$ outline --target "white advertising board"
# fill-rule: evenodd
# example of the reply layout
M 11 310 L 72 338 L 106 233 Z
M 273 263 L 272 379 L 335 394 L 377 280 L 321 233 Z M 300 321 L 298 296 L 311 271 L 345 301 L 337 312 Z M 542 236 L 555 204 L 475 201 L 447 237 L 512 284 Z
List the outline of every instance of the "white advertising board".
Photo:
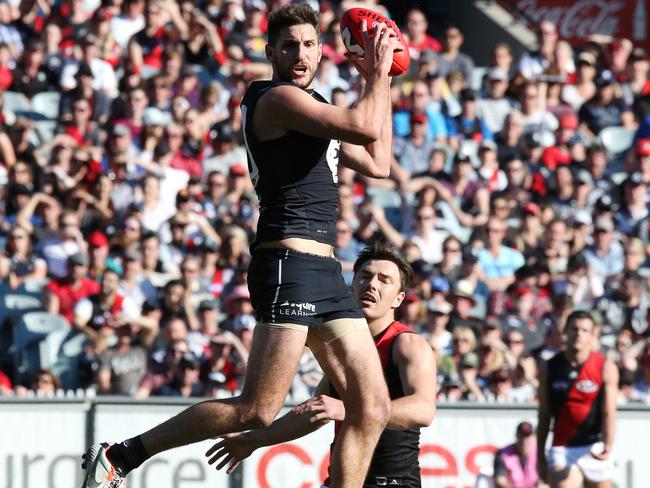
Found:
M 86 409 L 85 404 L 40 404 L 0 403 L 0 424 L 2 431 L 0 435 L 0 486 L 10 488 L 69 488 L 73 486 L 81 486 L 81 455 L 85 447 Z
M 162 453 L 149 460 L 127 477 L 126 488 L 225 488 L 229 486 L 229 480 L 223 471 L 219 472 L 208 464 L 204 454 L 214 441 L 203 442 L 175 449 Z M 98 442 L 118 442 L 141 433 L 161 423 L 184 409 L 186 407 L 139 404 L 125 405 L 106 405 L 98 404 L 95 412 L 94 439 Z
M 149 429 L 185 408 L 177 405 L 125 404 L 95 404 L 95 416 L 88 417 L 90 403 L 0 403 L 0 422 L 2 429 L 0 440 L 0 488 L 68 488 L 81 485 L 80 455 L 86 448 L 87 421 L 94 421 L 92 432 L 96 441 L 120 441 Z M 535 409 L 440 408 L 431 427 L 422 430 L 420 462 L 423 488 L 475 487 L 477 475 L 482 468 L 491 468 L 494 450 L 513 442 L 516 424 L 523 420 L 535 421 Z M 243 488 L 318 488 L 327 471 L 333 428 L 330 424 L 307 437 L 290 443 L 258 450 L 243 465 Z M 212 440 L 158 454 L 129 476 L 127 488 L 226 488 L 231 486 L 227 476 L 207 464 L 204 452 L 211 446 Z M 615 486 L 621 488 L 647 488 L 650 477 L 650 464 L 647 460 L 647 447 L 650 436 L 650 412 L 646 410 L 633 411 L 627 410 L 618 412 L 617 434 L 614 451 L 615 469 Z
M 432 425 L 422 430 L 420 462 L 423 488 L 456 488 L 475 487 L 480 472 L 491 472 L 493 454 L 496 450 L 513 442 L 517 424 L 523 420 L 527 420 L 536 425 L 536 410 L 480 409 L 439 409 Z M 327 471 L 332 430 L 323 428 L 310 436 L 284 445 L 261 449 L 252 456 L 244 466 L 244 488 L 318 488 Z M 615 475 L 615 486 L 623 488 L 647 488 L 650 477 L 650 465 L 647 461 L 647 450 L 639 447 L 650 438 L 650 416 L 648 412 L 619 412 L 614 457 L 616 466 Z

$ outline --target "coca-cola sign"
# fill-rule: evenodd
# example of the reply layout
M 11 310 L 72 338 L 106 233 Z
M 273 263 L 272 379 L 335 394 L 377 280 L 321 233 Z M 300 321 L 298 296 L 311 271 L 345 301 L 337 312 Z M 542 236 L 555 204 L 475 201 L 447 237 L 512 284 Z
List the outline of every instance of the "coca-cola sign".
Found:
M 537 25 L 544 20 L 551 22 L 557 26 L 560 37 L 569 41 L 578 42 L 593 34 L 599 34 L 632 39 L 637 45 L 648 45 L 648 30 L 649 0 L 579 0 L 575 1 L 559 0 L 523 0 L 511 1 L 501 0 L 500 2 L 504 8 L 511 10 L 518 20 L 528 23 L 532 27 Z

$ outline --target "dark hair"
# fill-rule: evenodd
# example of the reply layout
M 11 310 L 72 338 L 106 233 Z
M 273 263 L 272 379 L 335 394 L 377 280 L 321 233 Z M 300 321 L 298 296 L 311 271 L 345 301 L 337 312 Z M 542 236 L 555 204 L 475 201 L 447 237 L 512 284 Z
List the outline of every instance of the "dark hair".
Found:
M 586 319 L 591 321 L 593 330 L 597 327 L 596 321 L 590 312 L 585 310 L 575 310 L 567 317 L 565 329 L 568 330 L 569 327 L 574 327 L 577 321 Z
M 375 260 L 386 260 L 395 263 L 399 270 L 401 284 L 400 291 L 404 291 L 410 284 L 413 273 L 411 265 L 406 261 L 398 249 L 380 241 L 376 241 L 371 245 L 362 250 L 354 264 L 353 270 L 355 275 L 368 261 Z
M 268 42 L 272 47 L 277 41 L 280 33 L 283 28 L 301 24 L 309 24 L 313 26 L 317 34 L 319 33 L 319 14 L 306 4 L 292 4 L 280 8 L 270 13 L 268 19 Z

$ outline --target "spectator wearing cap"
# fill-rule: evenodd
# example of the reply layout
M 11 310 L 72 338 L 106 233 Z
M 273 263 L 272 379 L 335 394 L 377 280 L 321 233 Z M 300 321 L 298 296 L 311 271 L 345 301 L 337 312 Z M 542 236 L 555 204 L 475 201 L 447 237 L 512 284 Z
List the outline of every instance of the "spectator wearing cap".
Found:
M 250 352 L 252 345 L 254 328 L 256 327 L 256 319 L 252 313 L 238 313 L 234 318 L 232 323 L 233 325 L 233 329 L 237 337 L 241 342 L 247 352 Z
M 564 84 L 561 96 L 562 100 L 571 105 L 574 110 L 579 110 L 583 103 L 589 100 L 595 95 L 596 91 L 595 79 L 597 72 L 597 58 L 592 52 L 584 51 L 578 55 L 576 62 L 575 84 Z
M 523 129 L 524 133 L 532 133 L 555 132 L 558 127 L 558 120 L 552 113 L 548 111 L 543 103 L 544 101 L 540 92 L 539 83 L 536 81 L 527 81 L 521 88 L 521 111 L 523 118 Z
M 426 307 L 421 296 L 414 291 L 416 290 L 411 290 L 406 295 L 398 312 L 399 320 L 405 324 L 419 331 L 423 326 L 426 320 Z
M 98 230 L 92 232 L 88 238 L 89 264 L 89 275 L 99 281 L 103 272 L 107 269 L 112 269 L 121 275 L 122 268 L 109 254 L 110 250 L 108 237 L 102 232 Z
M 406 137 L 396 137 L 393 142 L 393 156 L 400 166 L 394 166 L 395 177 L 400 184 L 404 185 L 410 180 L 413 175 L 424 173 L 428 170 L 428 160 L 429 156 L 436 144 L 434 140 L 428 138 L 428 120 L 425 113 L 412 112 L 410 117 L 411 127 L 410 134 Z
M 211 155 L 203 160 L 202 163 L 204 174 L 208 174 L 212 171 L 219 171 L 223 173 L 227 173 L 230 167 L 246 161 L 246 152 L 244 148 L 237 144 L 236 136 L 231 125 L 227 122 L 220 122 L 212 126 L 208 134 L 210 145 Z
M 416 60 L 420 58 L 421 53 L 424 51 L 440 52 L 442 48 L 441 44 L 427 33 L 428 25 L 427 19 L 423 11 L 417 8 L 413 8 L 407 12 L 406 21 L 406 29 L 409 51 L 412 58 Z
M 475 92 L 470 88 L 463 88 L 460 93 L 461 113 L 452 118 L 448 118 L 447 130 L 449 136 L 452 140 L 452 146 L 465 141 L 473 141 L 478 144 L 485 139 L 493 139 L 493 134 L 483 119 L 477 107 L 477 97 Z
M 427 130 L 428 138 L 443 143 L 447 141 L 447 128 L 440 101 L 432 99 L 432 92 L 428 83 L 423 80 L 415 80 L 409 96 L 411 103 L 409 108 L 396 109 L 393 115 L 393 132 L 395 136 L 406 137 L 409 135 L 411 121 L 410 118 L 412 113 L 424 113 L 427 117 Z
M 450 304 L 444 301 L 437 301 L 432 299 L 427 302 L 427 312 L 426 321 L 421 328 L 420 333 L 426 340 L 439 357 L 450 355 L 452 351 L 452 335 L 447 328 L 452 308 Z
M 72 107 L 73 101 L 79 98 L 84 98 L 91 101 L 91 116 L 93 121 L 103 124 L 108 120 L 111 110 L 111 99 L 105 92 L 93 89 L 93 74 L 89 65 L 81 62 L 74 76 L 76 81 L 76 87 L 62 93 L 59 108 L 59 119 L 64 122 L 71 121 L 73 114 Z
M 650 138 L 641 138 L 636 141 L 634 154 L 635 154 L 633 170 L 641 173 L 646 184 L 650 183 Z
M 648 194 L 647 183 L 644 181 L 643 176 L 640 172 L 634 172 L 623 182 L 621 208 L 614 214 L 614 220 L 616 228 L 620 233 L 627 236 L 632 235 L 635 230 L 642 222 L 647 224 L 649 215 L 648 206 Z
M 493 133 L 499 133 L 503 128 L 504 122 L 506 117 L 514 107 L 514 102 L 506 96 L 509 85 L 509 74 L 501 68 L 495 67 L 488 70 L 486 75 L 487 87 L 485 97 L 481 98 L 477 103 L 477 110 L 479 114 L 489 130 Z
M 72 325 L 74 307 L 80 299 L 90 296 L 99 292 L 99 284 L 94 280 L 87 277 L 88 265 L 88 257 L 84 254 L 76 253 L 71 255 L 67 260 L 67 271 L 64 276 L 52 279 L 46 286 L 44 290 L 44 308 L 47 312 L 61 315 Z
M 605 216 L 597 217 L 594 224 L 593 243 L 584 252 L 591 269 L 604 284 L 608 278 L 619 273 L 623 270 L 624 261 L 623 248 L 614 232 L 615 228 L 613 220 Z
M 529 422 L 525 421 L 518 424 L 516 430 L 516 442 L 497 451 L 494 458 L 494 482 L 496 488 L 508 488 L 512 487 L 523 488 L 534 488 L 538 486 L 539 478 L 537 471 L 537 450 L 536 439 L 533 427 Z
M 10 90 L 22 93 L 30 99 L 36 94 L 45 91 L 49 91 L 55 88 L 51 83 L 51 75 L 48 70 L 46 65 L 43 64 L 44 58 L 44 47 L 41 41 L 37 37 L 29 40 L 26 45 L 21 59 L 17 64 L 13 74 L 13 81 Z
M 474 67 L 474 63 L 471 57 L 461 52 L 460 49 L 464 41 L 464 37 L 458 26 L 451 24 L 445 28 L 443 36 L 443 47 L 438 59 L 438 71 L 441 77 L 445 77 L 450 73 L 456 71 L 462 73 L 464 80 L 468 84 L 472 78 L 472 74 Z
M 87 34 L 79 41 L 82 54 L 80 60 L 74 60 L 70 61 L 63 66 L 60 82 L 61 87 L 65 90 L 70 90 L 77 86 L 75 75 L 81 64 L 85 64 L 89 66 L 93 74 L 93 88 L 104 93 L 111 98 L 117 97 L 117 80 L 112 66 L 108 63 L 98 57 L 98 38 L 93 34 Z
M 506 223 L 495 218 L 489 218 L 487 225 L 487 238 L 486 247 L 478 252 L 478 256 L 481 273 L 480 278 L 488 285 L 489 289 L 493 292 L 503 291 L 514 282 L 514 275 L 516 270 L 524 265 L 524 259 L 522 254 L 518 251 L 503 245 L 506 231 Z
M 626 101 L 617 97 L 616 92 L 616 81 L 613 74 L 610 70 L 603 70 L 599 74 L 595 81 L 597 88 L 596 93 L 593 98 L 583 104 L 579 111 L 580 127 L 582 131 L 592 138 L 596 137 L 604 128 L 615 126 L 624 126 L 632 129 L 636 127 L 631 107 Z
M 447 295 L 446 299 L 452 305 L 452 310 L 450 315 L 449 328 L 452 332 L 458 327 L 470 327 L 478 338 L 482 327 L 482 322 L 473 315 L 472 310 L 477 305 L 477 301 L 474 295 L 474 290 L 471 283 L 465 280 L 459 280 Z

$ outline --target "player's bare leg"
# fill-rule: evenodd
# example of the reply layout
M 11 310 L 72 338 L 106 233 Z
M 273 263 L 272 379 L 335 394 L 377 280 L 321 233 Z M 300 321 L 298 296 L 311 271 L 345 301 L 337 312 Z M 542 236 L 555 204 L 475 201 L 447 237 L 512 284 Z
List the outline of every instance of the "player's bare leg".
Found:
M 577 467 L 571 466 L 572 467 L 554 470 L 553 468 L 549 468 L 549 483 L 552 488 L 577 488 L 582 487 L 583 479 L 583 475 Z
M 263 427 L 271 423 L 283 405 L 304 348 L 307 332 L 303 331 L 266 326 L 262 324 L 257 326 L 254 331 L 253 343 L 247 367 L 245 382 L 241 396 L 230 399 L 204 401 L 192 406 L 179 414 L 142 435 L 142 441 L 149 455 L 153 455 L 162 451 L 211 438 L 227 433 Z
M 379 437 L 390 417 L 390 399 L 383 375 L 377 350 L 364 319 L 344 319 L 348 322 L 363 320 L 364 328 L 356 329 L 338 338 L 317 352 L 316 356 L 321 366 L 339 394 L 345 406 L 345 417 L 334 447 L 330 464 L 330 488 L 354 488 L 363 486 L 372 455 Z

